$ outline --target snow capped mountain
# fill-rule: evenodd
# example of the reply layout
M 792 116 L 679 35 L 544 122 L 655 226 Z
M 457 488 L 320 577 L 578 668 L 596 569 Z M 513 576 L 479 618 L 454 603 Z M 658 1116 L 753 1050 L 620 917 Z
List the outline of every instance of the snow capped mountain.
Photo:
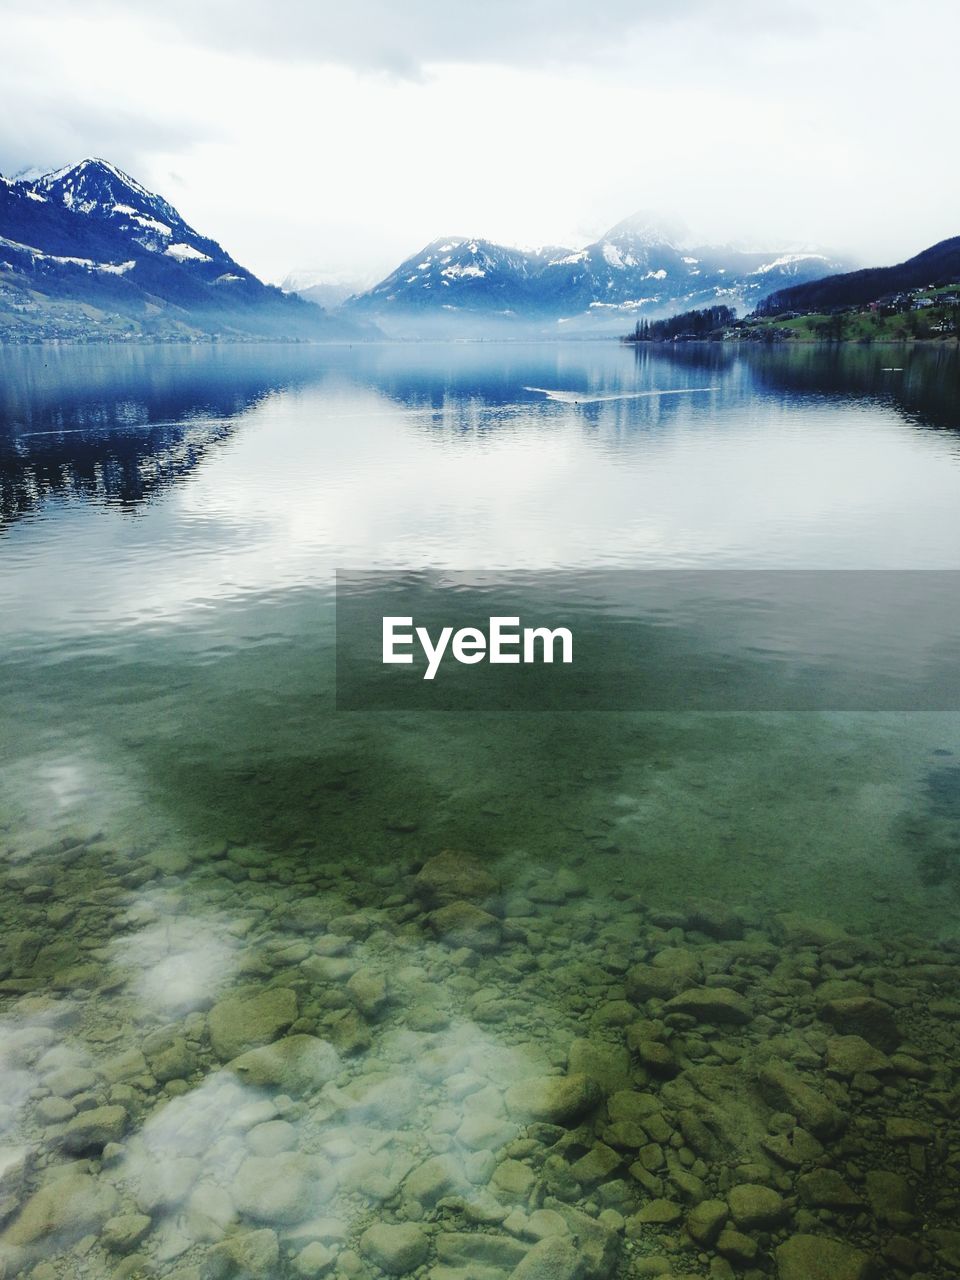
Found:
M 787 282 L 813 280 L 839 269 L 836 260 L 819 251 L 749 250 L 733 246 L 696 246 L 682 224 L 641 212 L 621 221 L 596 241 L 576 250 L 554 247 L 532 251 L 513 249 L 481 239 L 441 238 L 406 260 L 382 282 L 347 303 L 346 309 L 375 316 L 379 322 L 406 332 L 439 331 L 445 323 L 459 328 L 482 327 L 493 321 L 538 325 L 541 331 L 622 329 L 638 315 L 653 317 L 719 302 L 749 310 L 765 295 Z
M 376 276 L 359 278 L 351 272 L 308 268 L 300 268 L 289 272 L 281 282 L 279 287 L 285 292 L 294 293 L 325 308 L 335 309 L 355 294 L 363 292 L 375 282 Z
M 170 224 L 182 222 L 176 210 L 160 197 L 151 193 L 134 179 L 107 161 L 91 158 L 72 166 L 68 166 L 31 180 L 21 180 L 23 186 L 32 191 L 40 198 L 53 200 L 79 212 L 104 214 L 127 213 L 151 222 L 161 218 Z M 171 233 L 168 225 L 165 232 Z
M 458 308 L 475 304 L 482 310 L 510 314 L 515 308 L 524 306 L 527 298 L 525 286 L 533 271 L 531 256 L 523 251 L 506 248 L 485 240 L 451 238 L 434 241 L 355 301 L 356 305 L 372 310 L 391 307 L 397 303 L 415 310 L 445 308 L 448 302 Z
M 34 199 L 52 202 L 72 211 L 103 220 L 120 236 L 128 237 L 150 252 L 165 254 L 179 261 L 216 261 L 233 265 L 232 260 L 217 243 L 200 235 L 182 219 L 176 209 L 160 196 L 150 192 L 134 179 L 103 159 L 87 159 L 76 165 L 63 168 L 21 184 Z
M 295 337 L 359 336 L 351 324 L 328 318 L 319 308 L 262 283 L 213 240 L 192 229 L 171 204 L 104 159 L 91 159 L 36 177 L 0 181 L 0 338 L 122 336 L 196 337 L 201 335 Z
M 640 210 L 630 215 L 609 229 L 602 238 L 603 241 L 612 243 L 624 251 L 640 256 L 647 249 L 669 246 L 679 250 L 691 242 L 689 228 L 676 216 L 664 216 L 648 210 Z

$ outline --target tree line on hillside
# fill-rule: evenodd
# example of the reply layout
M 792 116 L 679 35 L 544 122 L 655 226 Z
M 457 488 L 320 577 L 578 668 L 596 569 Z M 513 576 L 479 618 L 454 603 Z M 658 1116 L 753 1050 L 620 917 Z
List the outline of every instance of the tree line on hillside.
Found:
M 757 305 L 757 315 L 774 315 L 790 310 L 801 312 L 825 312 L 839 307 L 865 305 L 885 296 L 917 289 L 950 284 L 960 281 L 960 235 L 932 246 L 904 262 L 889 267 L 871 268 L 829 276 L 817 281 L 797 285 L 774 291 Z
M 722 334 L 723 330 L 736 321 L 736 310 L 724 305 L 717 305 L 705 309 L 693 310 L 660 320 L 638 320 L 634 330 L 623 341 L 632 342 L 690 340 L 704 339 Z

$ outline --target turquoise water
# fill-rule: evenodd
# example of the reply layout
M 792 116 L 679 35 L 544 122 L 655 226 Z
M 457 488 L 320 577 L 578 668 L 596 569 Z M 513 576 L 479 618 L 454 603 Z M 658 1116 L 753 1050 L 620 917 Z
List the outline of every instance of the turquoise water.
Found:
M 948 949 L 956 940 L 960 888 L 960 714 L 583 714 L 512 716 L 335 712 L 333 670 L 333 574 L 337 568 L 572 569 L 960 569 L 960 384 L 956 351 L 932 348 L 630 350 L 616 345 L 8 349 L 0 353 L 0 849 L 5 860 L 5 1027 L 27 1037 L 5 1069 L 2 1128 L 33 1161 L 7 1211 L 19 1266 L 52 1257 L 60 1274 L 121 1275 L 101 1214 L 25 1241 L 10 1213 L 63 1160 L 63 1128 L 90 1110 L 125 1107 L 112 1151 L 98 1138 L 76 1140 L 83 1169 L 118 1200 L 111 1213 L 146 1213 L 128 1274 L 205 1274 L 208 1254 L 244 1228 L 277 1232 L 279 1258 L 249 1273 L 286 1275 L 306 1243 L 331 1252 L 330 1274 L 380 1274 L 358 1239 L 373 1220 L 426 1223 L 429 1250 L 439 1249 L 433 1213 L 402 1189 L 423 1133 L 449 1134 L 446 1100 L 426 1088 L 411 1132 L 401 1116 L 367 1110 L 361 1122 L 329 1095 L 276 1103 L 267 1123 L 287 1123 L 293 1149 L 332 1164 L 340 1190 L 323 1201 L 341 1228 L 301 1228 L 317 1219 L 320 1201 L 271 1219 L 246 1207 L 237 1179 L 236 1083 L 225 1083 L 211 1047 L 211 1006 L 232 994 L 292 989 L 299 1016 L 282 1024 L 331 1038 L 350 1065 L 337 1088 L 409 1074 L 420 1053 L 454 1050 L 503 1086 L 564 1060 L 598 1006 L 623 999 L 623 974 L 647 947 L 709 945 L 690 898 L 738 915 L 748 937 L 767 937 L 782 912 L 822 919 L 871 943 Z M 443 849 L 464 850 L 500 884 L 495 919 L 527 921 L 469 959 L 432 935 L 408 889 L 420 866 Z M 316 951 L 396 983 L 385 1015 L 346 1027 L 344 975 L 309 966 Z M 182 1199 L 151 1201 L 141 1187 L 146 1162 L 200 1160 Z M 566 1199 L 595 1217 L 604 1207 L 629 1221 L 648 1187 Z M 63 1063 L 91 1072 L 52 1108 L 30 1090 Z M 479 1178 L 471 1230 L 526 1177 L 511 1169 L 491 1191 Z M 154 1037 L 159 1048 L 130 1076 L 104 1074 L 104 1064 Z M 366 1191 L 358 1157 L 384 1149 L 381 1173 L 397 1185 L 384 1195 Z M 671 1223 L 627 1235 L 625 1267 L 634 1253 L 655 1256 Z M 211 1126 L 209 1152 L 177 1137 L 200 1116 Z M 156 1070 L 166 1041 L 185 1046 L 182 1069 Z M 431 1139 L 430 1151 L 461 1152 L 452 1139 Z M 479 1017 L 478 991 L 501 1003 Z

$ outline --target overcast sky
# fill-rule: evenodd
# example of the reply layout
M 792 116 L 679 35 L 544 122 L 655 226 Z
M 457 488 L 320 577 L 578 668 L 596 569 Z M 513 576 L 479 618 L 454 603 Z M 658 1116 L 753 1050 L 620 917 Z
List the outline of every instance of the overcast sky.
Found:
M 960 230 L 960 167 L 956 162 L 956 66 L 960 37 L 960 4 L 947 0 L 669 0 L 305 0 L 0 0 L 0 173 L 55 167 L 95 154 L 110 159 L 173 202 L 187 220 L 265 278 L 277 281 L 293 268 L 318 268 L 352 278 L 378 277 L 437 235 L 472 235 L 521 244 L 583 244 L 637 208 L 678 216 L 705 240 L 736 240 L 764 246 L 815 242 L 869 263 L 896 261 Z

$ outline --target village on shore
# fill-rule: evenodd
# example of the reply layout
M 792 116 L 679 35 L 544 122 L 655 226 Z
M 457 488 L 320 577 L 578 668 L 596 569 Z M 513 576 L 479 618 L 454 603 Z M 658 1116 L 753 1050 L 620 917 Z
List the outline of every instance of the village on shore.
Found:
M 819 312 L 788 310 L 771 314 L 755 312 L 739 319 L 734 308 L 723 305 L 687 312 L 661 320 L 638 320 L 633 331 L 622 339 L 626 343 L 706 341 L 742 341 L 869 342 L 960 341 L 960 286 L 954 284 L 888 294 L 863 305 L 839 306 Z

